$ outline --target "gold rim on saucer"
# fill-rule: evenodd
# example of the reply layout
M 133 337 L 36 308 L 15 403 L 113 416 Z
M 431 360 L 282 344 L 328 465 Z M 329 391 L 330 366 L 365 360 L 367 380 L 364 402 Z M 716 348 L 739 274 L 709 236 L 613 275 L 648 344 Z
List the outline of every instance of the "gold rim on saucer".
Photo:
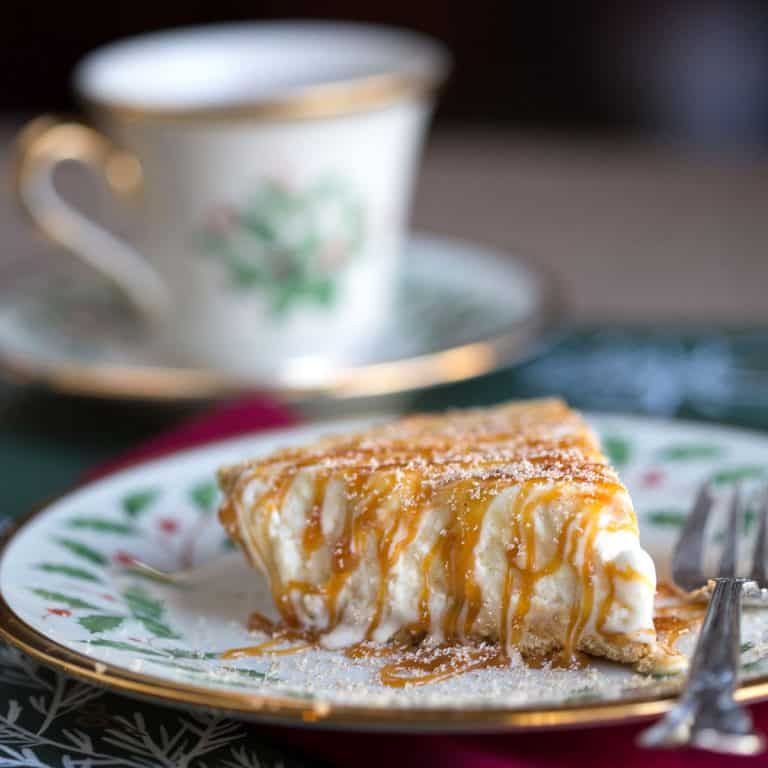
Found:
M 47 358 L 0 342 L 0 372 L 18 384 L 35 385 L 65 394 L 115 399 L 153 401 L 191 401 L 217 398 L 255 390 L 272 395 L 283 401 L 296 403 L 326 400 L 338 401 L 401 394 L 439 385 L 467 380 L 525 360 L 534 354 L 544 335 L 556 327 L 562 303 L 555 280 L 547 273 L 509 258 L 526 273 L 536 287 L 537 300 L 528 314 L 485 338 L 386 361 L 305 369 L 276 371 L 270 380 L 209 368 L 181 367 L 140 362 L 127 364 L 89 360 Z
M 240 378 L 211 370 L 194 368 L 121 366 L 117 365 L 81 365 L 66 363 L 38 364 L 22 355 L 0 351 L 0 369 L 17 384 L 38 385 L 64 394 L 137 400 L 190 400 L 215 398 L 255 390 L 274 395 L 288 403 L 326 398 L 336 400 L 393 395 L 474 378 L 521 360 L 531 351 L 531 345 L 549 325 L 542 320 L 485 341 L 399 361 L 338 369 L 322 383 L 278 383 Z
M 151 699 L 159 703 L 186 707 L 212 709 L 240 718 L 292 725 L 306 724 L 319 727 L 421 732 L 431 731 L 464 732 L 523 730 L 607 725 L 641 720 L 667 712 L 677 700 L 672 697 L 649 697 L 614 703 L 588 704 L 571 704 L 561 707 L 518 709 L 495 708 L 491 709 L 412 708 L 406 709 L 342 705 L 321 701 L 303 702 L 283 697 L 236 693 L 182 683 L 175 683 L 108 664 L 64 647 L 35 630 L 15 614 L 0 591 L 0 637 L 39 662 L 69 675 L 129 696 Z M 768 675 L 741 686 L 734 696 L 741 703 L 755 703 L 768 697 Z M 16 533 L 67 493 L 63 493 L 22 517 L 0 539 L 0 559 Z

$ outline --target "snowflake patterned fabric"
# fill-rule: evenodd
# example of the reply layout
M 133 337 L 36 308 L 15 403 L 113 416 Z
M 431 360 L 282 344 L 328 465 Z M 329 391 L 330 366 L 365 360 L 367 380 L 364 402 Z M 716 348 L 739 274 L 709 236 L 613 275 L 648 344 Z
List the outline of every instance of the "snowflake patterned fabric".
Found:
M 0 642 L 0 768 L 23 767 L 30 768 L 204 768 L 211 766 L 226 768 L 273 768 L 300 765 L 273 748 L 256 743 L 246 724 L 202 713 L 182 713 L 161 707 L 138 703 L 105 692 L 43 667 Z

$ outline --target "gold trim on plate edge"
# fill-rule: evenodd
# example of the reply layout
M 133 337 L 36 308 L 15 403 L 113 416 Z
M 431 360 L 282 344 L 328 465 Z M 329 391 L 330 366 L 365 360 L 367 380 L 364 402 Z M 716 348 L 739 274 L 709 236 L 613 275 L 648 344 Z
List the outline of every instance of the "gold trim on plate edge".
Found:
M 238 693 L 180 683 L 133 672 L 69 649 L 40 633 L 17 616 L 4 598 L 0 584 L 0 637 L 41 663 L 84 681 L 133 697 L 153 700 L 157 703 L 213 710 L 244 719 L 291 725 L 309 725 L 334 729 L 375 730 L 414 732 L 490 732 L 607 725 L 640 720 L 667 712 L 676 701 L 675 697 L 641 698 L 625 701 L 526 709 L 494 708 L 483 709 L 374 707 L 338 705 L 325 701 L 304 702 L 289 698 Z M 0 539 L 0 564 L 3 553 L 17 532 L 70 492 L 65 492 L 17 520 Z M 768 675 L 741 686 L 734 697 L 742 703 L 755 703 L 768 697 Z

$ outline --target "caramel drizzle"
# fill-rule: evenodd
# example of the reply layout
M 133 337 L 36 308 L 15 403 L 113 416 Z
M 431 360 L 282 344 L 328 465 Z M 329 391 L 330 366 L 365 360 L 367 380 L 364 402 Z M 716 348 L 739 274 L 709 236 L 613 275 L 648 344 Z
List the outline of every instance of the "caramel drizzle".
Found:
M 259 613 L 253 612 L 250 617 L 248 625 L 249 631 L 257 631 L 268 635 L 268 639 L 255 645 L 240 647 L 229 649 L 219 654 L 221 659 L 235 659 L 247 656 L 280 655 L 290 655 L 307 650 L 315 645 L 313 639 L 306 633 L 291 629 L 278 624 Z M 296 642 L 296 645 L 284 647 L 285 643 Z
M 284 632 L 276 632 L 274 636 L 267 640 L 258 644 L 230 649 L 221 653 L 219 658 L 226 659 L 235 659 L 250 656 L 255 656 L 272 655 L 276 656 L 285 655 L 292 655 L 309 649 L 313 647 L 312 643 L 301 643 L 297 645 L 285 647 L 281 647 L 284 643 L 293 641 L 298 638 L 287 630 Z
M 387 604 L 389 576 L 404 551 L 417 537 L 426 508 L 448 509 L 446 526 L 420 564 L 422 583 L 418 604 L 419 617 L 408 629 L 413 637 L 431 633 L 430 578 L 436 561 L 443 568 L 449 602 L 440 629 L 446 642 L 461 641 L 470 637 L 482 607 L 482 592 L 474 577 L 475 553 L 485 514 L 492 499 L 505 488 L 518 487 L 510 517 L 513 526 L 498 626 L 501 652 L 505 655 L 517 644 L 524 629 L 537 582 L 567 564 L 576 571 L 581 593 L 570 611 L 561 658 L 555 660 L 564 665 L 580 663 L 578 648 L 582 633 L 596 610 L 595 628 L 601 633 L 615 599 L 612 578 L 642 579 L 638 573 L 610 574 L 608 596 L 595 608 L 595 576 L 592 571 L 594 543 L 600 529 L 638 531 L 634 514 L 619 511 L 615 520 L 600 522 L 613 495 L 623 489 L 588 430 L 553 441 L 544 426 L 489 431 L 456 429 L 445 434 L 430 433 L 427 425 L 409 438 L 394 437 L 386 429 L 352 439 L 325 442 L 315 449 L 281 451 L 243 472 L 230 499 L 256 479 L 264 484 L 263 494 L 247 512 L 257 532 L 248 542 L 258 548 L 260 542 L 268 542 L 269 521 L 279 510 L 299 472 L 313 471 L 314 486 L 311 507 L 302 536 L 303 554 L 309 559 L 324 546 L 331 552 L 330 572 L 322 585 L 293 580 L 284 584 L 269 551 L 258 551 L 286 629 L 296 630 L 301 624 L 295 607 L 305 594 L 320 596 L 328 613 L 324 633 L 332 631 L 342 621 L 344 608 L 338 601 L 349 578 L 359 565 L 370 536 L 374 537 L 379 577 L 375 608 L 363 636 L 372 640 Z M 553 558 L 537 571 L 534 510 L 565 492 L 574 495 L 578 512 L 562 523 Z M 326 542 L 322 529 L 322 512 L 330 479 L 342 481 L 347 500 L 343 529 L 334 542 Z M 220 511 L 222 522 L 241 543 L 243 534 L 231 502 Z M 381 514 L 382 504 L 395 494 L 391 513 Z M 581 568 L 575 568 L 580 540 L 583 547 Z M 516 590 L 518 600 L 510 616 L 510 602 Z M 540 485 L 556 485 L 541 496 Z
M 663 605 L 657 606 L 654 619 L 654 626 L 657 633 L 657 641 L 662 651 L 672 656 L 680 654 L 675 647 L 678 640 L 696 628 L 703 620 L 706 609 L 705 605 L 688 601 L 683 593 L 675 587 L 664 583 L 658 583 L 656 595 L 664 601 Z
M 408 686 L 419 686 L 439 682 L 474 670 L 492 667 L 502 667 L 507 665 L 509 661 L 506 655 L 499 649 L 470 649 L 462 648 L 460 654 L 453 646 L 437 646 L 424 658 L 404 658 L 384 665 L 379 672 L 379 677 L 382 684 L 394 688 L 402 688 Z
M 321 475 L 317 479 L 314 486 L 312 504 L 305 528 L 304 529 L 302 541 L 303 548 L 306 554 L 310 555 L 318 549 L 324 542 L 324 535 L 322 529 L 322 508 L 328 483 L 329 477 Z M 283 494 L 288 491 L 286 489 Z

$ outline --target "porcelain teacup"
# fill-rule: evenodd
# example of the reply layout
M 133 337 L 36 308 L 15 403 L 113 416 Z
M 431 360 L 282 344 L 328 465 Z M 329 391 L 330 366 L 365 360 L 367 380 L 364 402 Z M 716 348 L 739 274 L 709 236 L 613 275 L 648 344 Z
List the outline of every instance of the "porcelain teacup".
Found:
M 92 116 L 90 125 L 41 117 L 25 129 L 19 140 L 18 197 L 44 233 L 91 265 L 117 285 L 185 362 L 255 373 L 270 371 L 288 360 L 341 360 L 362 345 L 389 311 L 399 256 L 407 226 L 413 180 L 435 92 L 448 70 L 448 55 L 439 43 L 410 31 L 369 25 L 329 22 L 281 22 L 224 25 L 160 32 L 112 44 L 89 54 L 76 69 L 73 86 Z M 78 211 L 58 194 L 53 182 L 58 165 L 73 159 L 102 174 L 124 204 L 133 207 L 138 225 L 134 239 L 124 241 Z

